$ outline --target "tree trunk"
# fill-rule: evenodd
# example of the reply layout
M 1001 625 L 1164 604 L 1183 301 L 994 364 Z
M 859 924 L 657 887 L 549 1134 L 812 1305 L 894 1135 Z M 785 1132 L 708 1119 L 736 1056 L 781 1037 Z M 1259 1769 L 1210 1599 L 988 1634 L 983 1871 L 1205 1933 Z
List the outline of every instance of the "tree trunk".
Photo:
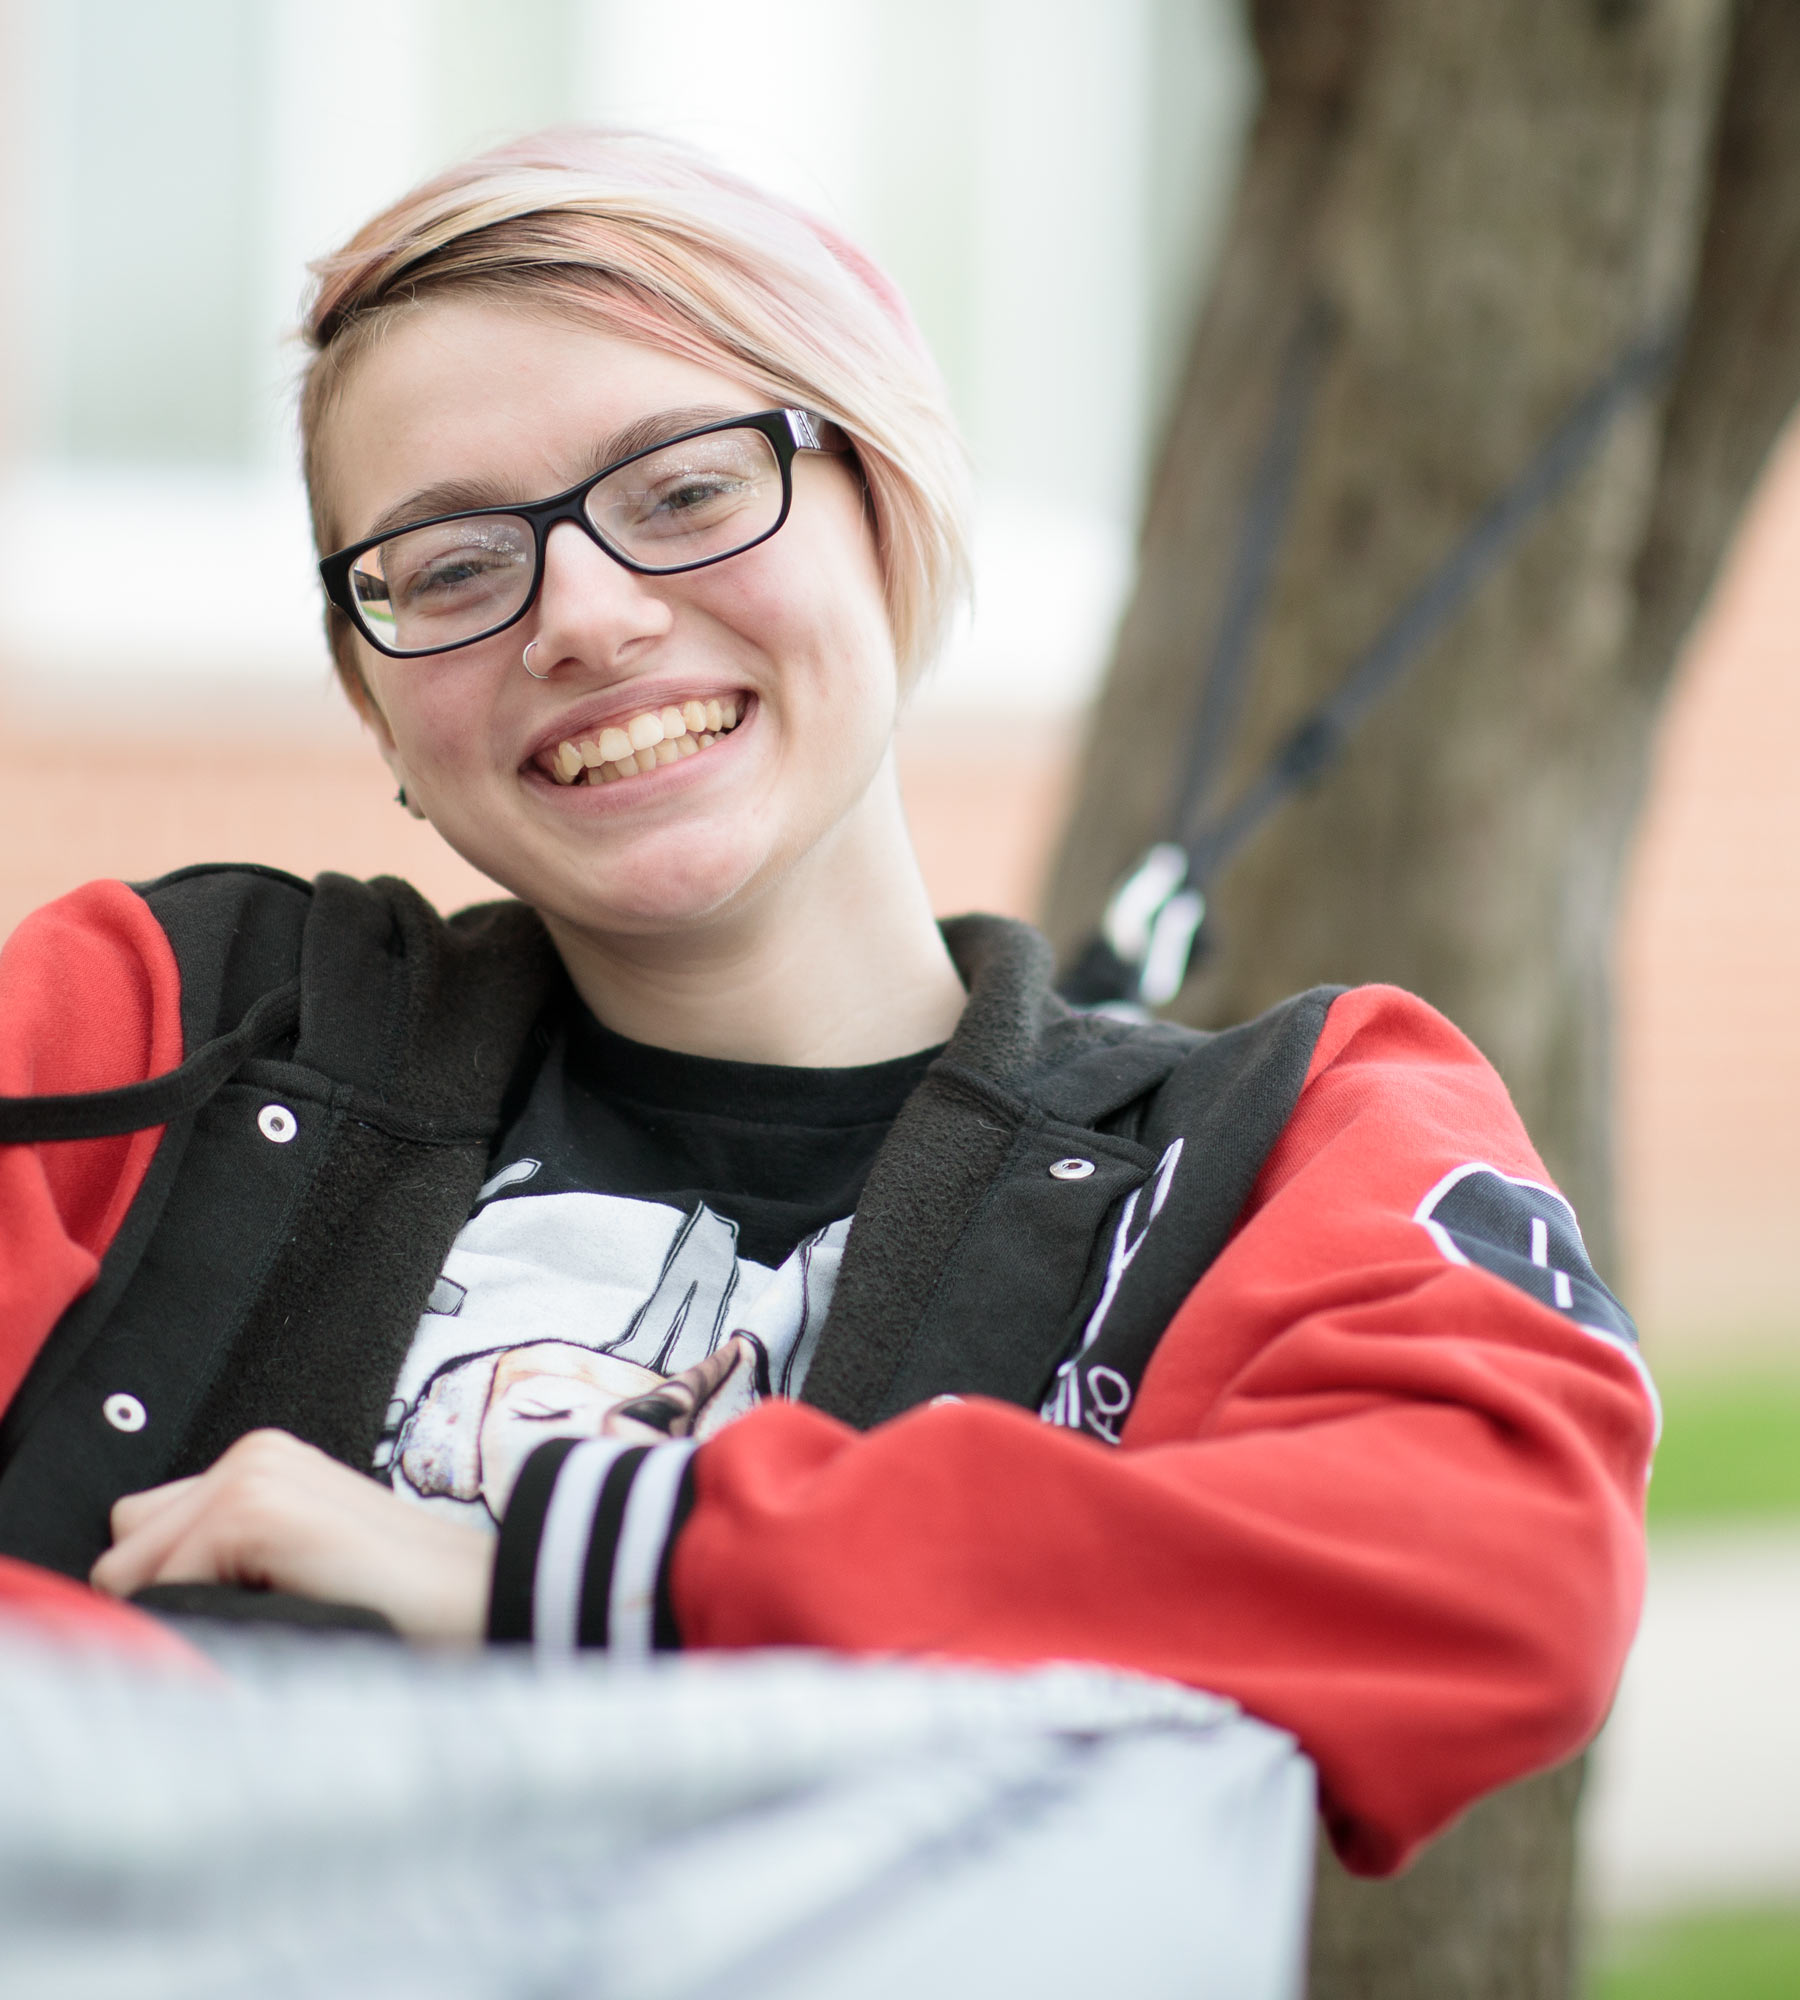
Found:
M 1078 796 L 1048 898 L 1047 925 L 1068 958 L 1091 932 L 1110 887 L 1165 824 L 1286 347 L 1308 301 L 1322 300 L 1334 329 L 1257 643 L 1246 711 L 1214 802 L 1234 795 L 1632 338 L 1688 318 L 1674 384 L 1633 410 L 1309 794 L 1290 802 L 1209 889 L 1215 941 L 1170 1012 L 1202 1026 L 1240 1019 L 1315 981 L 1393 980 L 1424 995 L 1466 1029 L 1500 1069 L 1553 1173 L 1578 1206 L 1597 1265 L 1611 1276 L 1609 959 L 1619 881 L 1661 694 L 1744 501 L 1800 388 L 1800 13 L 1792 0 L 1344 0 L 1253 0 L 1265 93 L 1219 271 L 1199 326 L 1146 515 L 1139 577 L 1086 748 Z M 1571 1824 L 1579 1776 L 1571 1769 L 1517 1786 L 1480 1806 L 1396 1885 L 1358 1885 L 1322 1862 L 1313 1969 L 1314 1996 L 1552 1996 L 1571 1990 Z

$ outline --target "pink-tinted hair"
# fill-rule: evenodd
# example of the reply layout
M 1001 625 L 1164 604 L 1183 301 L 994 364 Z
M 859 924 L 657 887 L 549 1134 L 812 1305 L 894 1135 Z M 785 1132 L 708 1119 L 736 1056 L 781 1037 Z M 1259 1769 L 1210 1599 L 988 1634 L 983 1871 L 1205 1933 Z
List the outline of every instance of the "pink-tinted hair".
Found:
M 897 289 L 872 261 L 828 224 L 733 174 L 697 150 L 656 135 L 610 128 L 561 127 L 509 144 L 434 176 L 367 223 L 340 251 L 318 262 L 303 331 L 314 352 L 302 382 L 300 425 L 315 536 L 323 552 L 338 537 L 325 500 L 323 422 L 353 361 L 395 316 L 444 295 L 485 297 L 540 309 L 668 350 L 740 379 L 777 405 L 803 405 L 828 415 L 851 437 L 868 487 L 890 625 L 903 677 L 909 681 L 933 659 L 967 583 L 967 463 L 938 372 Z M 331 613 L 331 640 L 339 672 L 354 699 L 364 692 L 345 620 Z

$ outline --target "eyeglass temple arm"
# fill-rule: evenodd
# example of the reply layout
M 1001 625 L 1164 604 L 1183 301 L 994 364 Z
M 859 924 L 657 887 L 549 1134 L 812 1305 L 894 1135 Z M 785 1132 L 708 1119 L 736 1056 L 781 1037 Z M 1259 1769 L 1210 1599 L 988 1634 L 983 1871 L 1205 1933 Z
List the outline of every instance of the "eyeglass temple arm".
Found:
M 848 438 L 835 423 L 819 414 L 797 407 L 785 407 L 783 412 L 796 448 L 814 451 L 842 453 L 853 449 Z M 836 441 L 827 442 L 828 436 Z

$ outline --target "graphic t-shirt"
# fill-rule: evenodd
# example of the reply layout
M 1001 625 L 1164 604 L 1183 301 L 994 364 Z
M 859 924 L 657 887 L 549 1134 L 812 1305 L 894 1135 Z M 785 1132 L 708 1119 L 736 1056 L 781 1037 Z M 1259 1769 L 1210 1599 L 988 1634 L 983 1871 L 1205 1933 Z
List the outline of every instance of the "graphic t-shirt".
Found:
M 639 1045 L 609 1031 L 574 1000 L 539 1030 L 489 1177 L 448 1255 L 395 1386 L 374 1465 L 398 1493 L 475 1525 L 495 1525 L 527 1456 L 548 1438 L 593 1436 L 614 1404 L 639 1398 L 741 1334 L 739 1359 L 699 1412 L 692 1434 L 704 1438 L 766 1396 L 798 1393 L 827 1313 L 851 1217 L 879 1144 L 937 1050 L 859 1068 L 805 1069 L 714 1060 Z

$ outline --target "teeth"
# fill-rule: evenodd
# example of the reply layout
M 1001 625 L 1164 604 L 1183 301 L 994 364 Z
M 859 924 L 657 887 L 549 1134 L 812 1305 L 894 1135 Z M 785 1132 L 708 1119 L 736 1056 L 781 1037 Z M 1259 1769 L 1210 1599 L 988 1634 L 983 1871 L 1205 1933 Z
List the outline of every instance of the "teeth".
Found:
M 736 726 L 740 707 L 734 697 L 695 699 L 632 717 L 622 726 L 605 726 L 593 736 L 567 740 L 557 745 L 549 763 L 557 783 L 609 784 L 693 756 Z

